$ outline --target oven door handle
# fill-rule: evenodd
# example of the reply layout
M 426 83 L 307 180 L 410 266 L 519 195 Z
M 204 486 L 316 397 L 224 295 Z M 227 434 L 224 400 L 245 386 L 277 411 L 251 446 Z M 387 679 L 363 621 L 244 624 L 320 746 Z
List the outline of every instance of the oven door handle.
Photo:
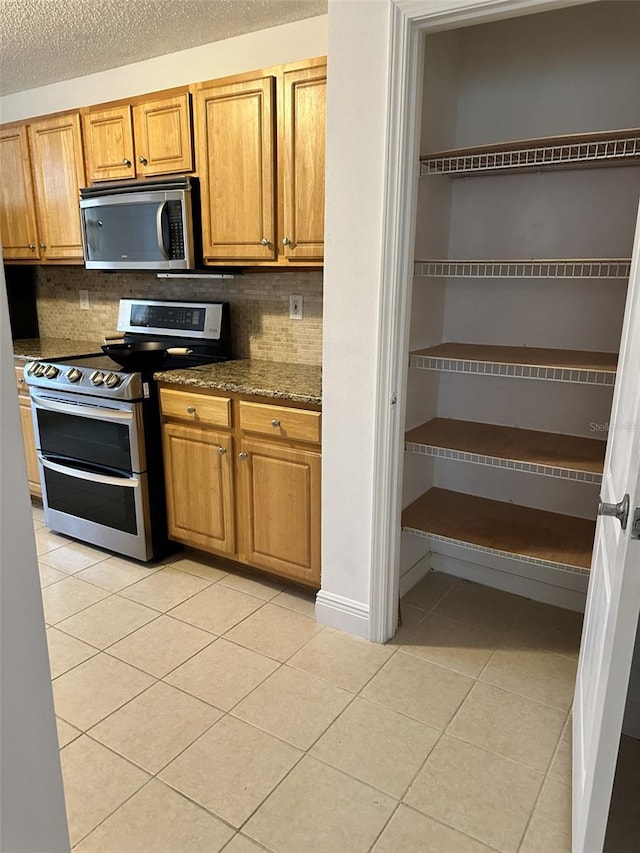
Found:
M 41 395 L 32 390 L 32 401 L 36 408 L 40 408 L 59 413 L 64 413 L 108 421 L 132 421 L 135 413 L 131 410 L 121 410 L 95 406 L 80 402 L 76 403 L 66 403 L 57 399 Z
M 113 477 L 92 472 L 84 471 L 58 464 L 48 459 L 41 454 L 38 454 L 38 458 L 43 467 L 68 476 L 106 485 L 120 486 L 134 488 L 139 485 L 139 481 L 136 477 L 128 478 Z

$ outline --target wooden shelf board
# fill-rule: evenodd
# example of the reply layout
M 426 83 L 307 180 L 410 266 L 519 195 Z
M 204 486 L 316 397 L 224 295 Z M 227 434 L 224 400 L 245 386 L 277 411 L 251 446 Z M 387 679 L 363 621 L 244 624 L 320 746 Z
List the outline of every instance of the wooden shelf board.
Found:
M 571 370 L 615 372 L 617 364 L 617 353 L 611 353 L 531 347 L 499 346 L 448 342 L 424 349 L 412 351 L 410 355 L 441 359 L 445 359 L 527 366 L 552 367 Z
M 606 442 L 602 440 L 554 433 L 444 418 L 436 418 L 407 432 L 405 437 L 406 443 L 457 451 L 461 453 L 486 457 L 490 460 L 508 460 L 533 466 L 599 475 L 595 482 L 599 482 L 602 474 Z
M 402 528 L 465 545 L 531 562 L 582 573 L 589 571 L 596 522 L 585 519 L 554 513 L 438 488 L 431 488 L 402 512 Z

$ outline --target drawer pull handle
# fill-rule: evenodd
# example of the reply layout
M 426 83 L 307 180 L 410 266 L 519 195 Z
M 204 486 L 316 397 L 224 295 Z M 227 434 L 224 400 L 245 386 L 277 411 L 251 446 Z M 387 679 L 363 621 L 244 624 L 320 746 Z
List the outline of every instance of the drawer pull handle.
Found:
M 241 452 L 237 455 L 239 459 L 244 460 L 247 458 L 248 454 L 245 452 Z
M 277 428 L 280 426 L 280 420 L 274 418 L 271 422 L 272 427 Z
M 187 411 L 188 414 L 195 414 L 196 412 L 196 407 L 194 406 L 189 406 L 186 411 Z
M 227 451 L 225 447 L 219 446 L 218 449 L 218 453 L 221 455 L 223 455 L 227 453 Z

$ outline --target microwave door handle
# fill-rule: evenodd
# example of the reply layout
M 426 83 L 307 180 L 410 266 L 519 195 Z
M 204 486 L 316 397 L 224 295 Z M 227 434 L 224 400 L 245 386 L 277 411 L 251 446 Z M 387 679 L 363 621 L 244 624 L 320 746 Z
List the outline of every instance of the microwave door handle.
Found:
M 165 214 L 167 206 L 167 200 L 158 205 L 156 217 L 156 228 L 158 247 L 164 258 L 169 259 L 169 253 L 165 245 L 163 231 L 163 218 Z
M 130 478 L 128 477 L 124 478 L 108 476 L 88 471 L 84 471 L 58 464 L 46 458 L 39 452 L 38 459 L 43 467 L 68 476 L 106 485 L 120 486 L 134 488 L 139 485 L 139 481 L 136 477 Z

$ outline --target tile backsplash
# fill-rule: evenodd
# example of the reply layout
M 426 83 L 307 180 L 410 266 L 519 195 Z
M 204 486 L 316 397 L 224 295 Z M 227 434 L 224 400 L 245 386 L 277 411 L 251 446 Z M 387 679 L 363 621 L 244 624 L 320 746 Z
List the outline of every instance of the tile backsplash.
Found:
M 99 339 L 105 334 L 116 330 L 119 298 L 133 297 L 225 301 L 230 302 L 233 356 L 239 358 L 252 358 L 280 362 L 320 365 L 322 358 L 322 271 L 270 271 L 238 274 L 234 280 L 157 279 L 153 273 L 105 273 L 85 270 L 81 267 L 40 267 L 35 267 L 38 319 L 40 336 L 85 339 Z M 289 320 L 289 294 L 302 294 L 304 301 L 303 321 Z M 90 310 L 80 309 L 79 290 L 88 290 Z

